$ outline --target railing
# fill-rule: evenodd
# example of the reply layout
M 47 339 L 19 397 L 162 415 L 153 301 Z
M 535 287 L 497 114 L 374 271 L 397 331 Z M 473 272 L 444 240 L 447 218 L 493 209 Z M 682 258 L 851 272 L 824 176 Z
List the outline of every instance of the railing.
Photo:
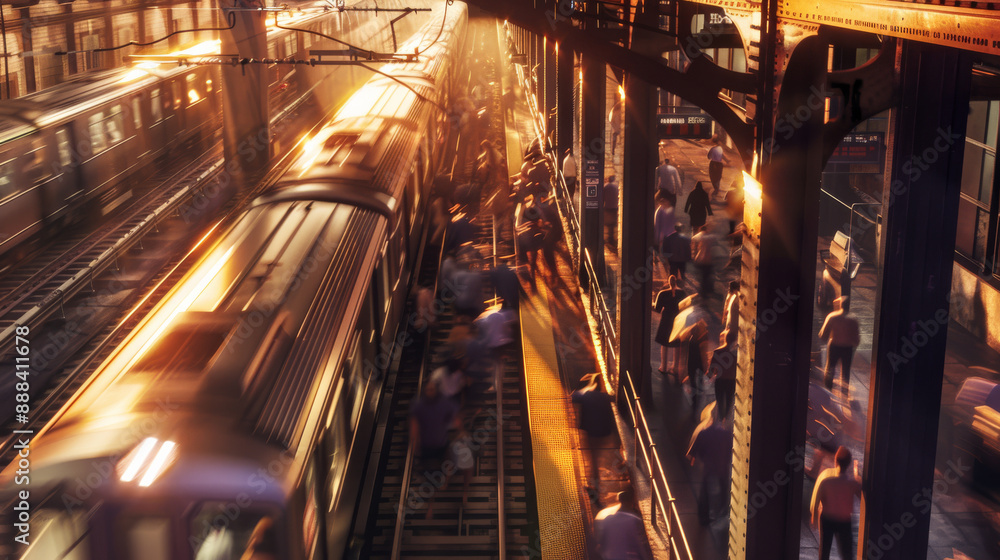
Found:
M 613 316 L 609 310 L 602 287 L 604 283 L 596 272 L 588 250 L 582 246 L 580 221 L 573 203 L 560 168 L 558 154 L 546 141 L 545 128 L 534 95 L 527 95 L 527 102 L 531 115 L 535 136 L 539 141 L 553 174 L 559 209 L 568 227 L 566 240 L 575 266 L 581 268 L 581 274 L 585 279 L 590 313 L 597 326 L 601 349 L 608 373 L 613 375 L 618 369 L 618 339 Z M 634 428 L 637 466 L 649 476 L 651 485 L 651 524 L 656 527 L 659 522 L 658 512 L 662 512 L 666 526 L 667 540 L 672 560 L 692 560 L 693 556 L 678 515 L 675 499 L 672 495 L 645 416 L 632 380 L 630 372 L 626 372 L 624 379 L 617 379 L 618 386 L 623 389 L 628 405 L 629 420 Z M 531 85 L 524 76 L 523 68 L 515 64 L 515 71 L 522 86 L 526 92 L 532 92 Z M 508 36 L 507 44 L 511 44 L 509 26 L 505 24 L 504 29 Z
M 636 466 L 644 470 L 649 477 L 651 490 L 651 504 L 650 523 L 655 526 L 658 524 L 658 512 L 662 512 L 666 527 L 666 535 L 671 553 L 670 560 L 692 560 L 693 556 L 679 519 L 676 501 L 671 492 L 650 431 L 648 423 L 640 403 L 640 399 L 635 389 L 630 372 L 626 372 L 622 383 L 634 432 L 636 455 Z

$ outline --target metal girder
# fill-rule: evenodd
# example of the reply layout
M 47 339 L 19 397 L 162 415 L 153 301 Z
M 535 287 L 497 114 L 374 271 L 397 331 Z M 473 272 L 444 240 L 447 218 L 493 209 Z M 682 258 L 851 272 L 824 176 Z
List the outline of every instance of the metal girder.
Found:
M 468 4 L 559 43 L 560 47 L 598 58 L 652 85 L 668 91 L 696 104 L 718 122 L 731 138 L 747 165 L 752 159 L 755 128 L 719 97 L 720 89 L 729 89 L 752 94 L 755 89 L 754 78 L 748 74 L 742 74 L 722 69 L 703 57 L 696 57 L 685 73 L 669 68 L 661 58 L 642 54 L 618 45 L 596 40 L 592 33 L 576 28 L 564 17 L 556 17 L 561 3 L 549 0 L 543 3 L 529 0 L 511 0 L 503 2 L 488 0 L 465 0 Z
M 778 18 L 783 21 L 817 24 L 855 30 L 995 55 L 1000 55 L 1000 13 L 995 11 L 889 0 L 783 0 L 778 7 Z M 760 4 L 743 0 L 684 0 L 690 2 L 714 6 L 729 10 L 758 11 Z

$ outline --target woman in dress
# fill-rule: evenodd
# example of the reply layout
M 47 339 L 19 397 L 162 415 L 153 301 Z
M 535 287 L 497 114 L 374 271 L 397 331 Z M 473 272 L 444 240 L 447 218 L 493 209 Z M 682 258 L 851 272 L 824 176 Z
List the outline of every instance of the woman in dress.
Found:
M 677 278 L 671 274 L 667 281 L 666 287 L 657 294 L 654 303 L 654 310 L 661 313 L 660 322 L 655 335 L 655 341 L 661 345 L 660 355 L 661 359 L 659 371 L 662 375 L 672 371 L 676 376 L 678 369 L 678 342 L 670 342 L 669 338 L 673 327 L 674 320 L 678 313 L 678 305 L 688 294 L 677 286 Z M 668 347 L 675 347 L 671 367 L 667 370 Z

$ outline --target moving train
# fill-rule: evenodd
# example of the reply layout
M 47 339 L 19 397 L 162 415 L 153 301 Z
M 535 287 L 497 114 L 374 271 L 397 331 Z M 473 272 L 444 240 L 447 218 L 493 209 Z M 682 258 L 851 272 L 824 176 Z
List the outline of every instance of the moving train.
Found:
M 65 225 L 88 216 L 104 216 L 132 196 L 132 190 L 151 175 L 159 158 L 184 146 L 196 147 L 222 130 L 219 66 L 180 67 L 166 64 L 143 63 L 136 67 L 88 74 L 23 98 L 0 102 L 0 255 L 13 256 L 12 250 L 37 233 L 55 234 Z M 271 116 L 307 94 L 314 97 L 319 107 L 336 107 L 367 78 L 367 73 L 352 67 L 271 64 L 266 68 Z M 279 23 L 331 35 L 374 50 L 393 51 L 393 28 L 388 22 L 391 14 L 375 18 L 365 12 L 348 12 L 295 16 Z M 268 19 L 268 56 L 277 59 L 309 59 L 309 49 L 341 48 L 333 42 L 314 34 L 291 31 L 274 26 Z M 395 25 L 396 32 L 404 38 L 414 34 L 423 18 L 412 14 Z M 173 53 L 177 55 L 218 53 L 218 40 Z M 381 8 L 405 8 L 402 0 L 382 1 Z M 369 0 L 354 5 L 367 8 Z M 336 72 L 336 79 L 324 80 Z
M 30 443 L 30 480 L 18 478 L 16 463 L 0 474 L 4 496 L 17 498 L 17 491 L 30 491 L 30 546 L 18 551 L 22 559 L 112 560 L 269 558 L 292 559 L 342 558 L 354 534 L 363 534 L 364 527 L 353 527 L 361 479 L 368 459 L 387 358 L 408 342 L 397 335 L 404 307 L 434 172 L 450 131 L 446 108 L 460 69 L 467 25 L 467 6 L 458 2 L 438 5 L 425 25 L 398 52 L 420 53 L 415 62 L 388 64 L 368 82 L 307 143 L 294 165 L 227 230 L 212 237 L 218 241 Z

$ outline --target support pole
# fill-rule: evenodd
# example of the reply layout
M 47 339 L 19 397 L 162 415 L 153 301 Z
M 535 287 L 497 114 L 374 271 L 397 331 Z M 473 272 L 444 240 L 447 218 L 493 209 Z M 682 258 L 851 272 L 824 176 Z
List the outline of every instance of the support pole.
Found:
M 604 201 L 603 192 L 605 155 L 607 151 L 605 145 L 606 65 L 604 61 L 593 56 L 583 57 L 583 81 L 582 88 L 583 106 L 581 140 L 583 154 L 578 160 L 582 182 L 582 202 L 581 223 L 583 246 L 590 254 L 595 272 L 602 281 L 604 277 L 604 242 L 603 209 Z M 585 284 L 587 282 L 585 271 L 581 270 L 581 278 Z
M 222 66 L 221 71 L 223 84 L 224 150 L 227 170 L 240 182 L 251 180 L 263 173 L 270 161 L 269 121 L 266 70 L 263 64 L 249 64 L 235 67 Z M 224 20 L 228 22 L 230 17 L 235 17 L 235 25 L 232 30 L 222 32 L 222 52 L 237 52 L 241 58 L 267 58 L 267 48 L 265 22 L 266 12 L 233 11 L 223 8 Z M 258 6 L 250 1 L 239 0 L 235 8 L 253 8 Z
M 927 552 L 944 365 L 950 305 L 964 305 L 950 296 L 972 68 L 969 53 L 900 40 L 896 57 L 902 103 L 891 119 L 888 170 L 883 193 L 883 221 L 879 254 L 880 270 L 876 293 L 876 316 L 864 476 L 864 498 L 859 540 L 861 550 L 870 557 L 885 560 L 923 558 Z M 961 477 L 961 467 L 950 464 L 943 476 Z

